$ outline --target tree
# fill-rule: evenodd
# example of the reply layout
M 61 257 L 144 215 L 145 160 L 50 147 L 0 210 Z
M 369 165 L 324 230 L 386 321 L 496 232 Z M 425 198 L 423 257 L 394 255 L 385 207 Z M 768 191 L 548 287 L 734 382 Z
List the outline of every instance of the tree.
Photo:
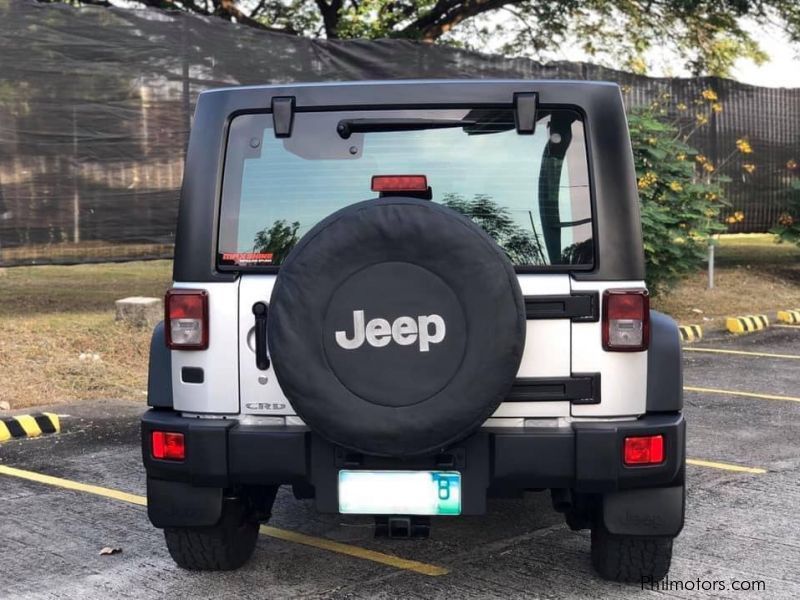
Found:
M 715 163 L 690 145 L 694 134 L 708 126 L 711 114 L 722 112 L 723 107 L 714 91 L 706 88 L 692 105 L 672 102 L 667 93 L 647 106 L 633 108 L 628 118 L 639 192 L 648 288 L 654 294 L 666 291 L 682 278 L 700 269 L 704 263 L 709 244 L 715 243 L 714 236 L 725 231 L 727 225 L 745 221 L 744 213 L 733 208 L 725 198 L 725 185 L 732 181 L 730 176 L 720 174 L 724 170 L 747 179 L 757 168 L 752 147 L 746 137 L 736 140 L 735 146 L 722 153 Z
M 747 22 L 759 26 L 775 25 L 787 32 L 792 42 L 800 42 L 800 3 L 794 0 L 378 0 L 132 0 L 124 3 L 164 9 L 173 9 L 213 16 L 255 27 L 292 34 L 333 39 L 362 38 L 399 38 L 458 45 L 484 50 L 486 42 L 500 35 L 507 40 L 502 49 L 503 53 L 541 58 L 543 53 L 557 49 L 568 40 L 576 40 L 587 54 L 612 65 L 643 72 L 648 68 L 643 57 L 652 46 L 673 50 L 696 75 L 727 75 L 736 60 L 743 57 L 760 62 L 767 58 L 746 28 Z M 109 6 L 122 0 L 42 0 Z
M 456 193 L 447 193 L 443 199 L 443 204 L 449 208 L 469 218 L 483 229 L 503 250 L 514 264 L 536 266 L 548 264 L 544 254 L 543 245 L 536 232 L 529 232 L 515 224 L 508 209 L 500 206 L 485 194 L 476 194 L 471 201 Z
M 298 231 L 300 226 L 300 222 L 294 222 L 290 224 L 283 220 L 277 220 L 269 227 L 263 229 L 256 234 L 254 241 L 253 252 L 260 253 L 272 253 L 272 264 L 279 265 L 283 263 L 286 257 L 299 240 Z
M 776 235 L 776 240 L 780 243 L 786 242 L 797 244 L 800 248 L 800 179 L 794 179 L 787 190 L 787 197 L 785 209 L 779 217 L 778 222 L 770 232 Z M 787 164 L 787 170 L 797 170 L 798 164 L 793 158 Z

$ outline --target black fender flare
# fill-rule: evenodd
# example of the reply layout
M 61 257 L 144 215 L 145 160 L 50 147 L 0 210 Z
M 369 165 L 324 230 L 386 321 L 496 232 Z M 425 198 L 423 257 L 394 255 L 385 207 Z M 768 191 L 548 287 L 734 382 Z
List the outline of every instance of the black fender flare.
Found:
M 659 312 L 650 310 L 650 340 L 647 363 L 647 390 L 646 413 L 671 412 L 681 411 L 683 406 L 683 382 L 682 355 L 680 335 L 677 323 L 669 316 Z
M 155 326 L 151 339 L 149 358 L 147 396 L 147 404 L 152 407 L 173 409 L 173 401 L 171 352 L 166 345 L 164 322 L 162 321 Z

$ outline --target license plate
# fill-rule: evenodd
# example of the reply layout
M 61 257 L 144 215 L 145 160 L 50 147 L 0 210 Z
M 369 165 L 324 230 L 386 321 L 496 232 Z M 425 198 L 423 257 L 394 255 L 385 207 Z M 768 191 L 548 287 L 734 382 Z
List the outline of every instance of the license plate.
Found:
M 459 515 L 461 511 L 461 476 L 460 472 L 442 471 L 366 471 L 340 470 L 338 483 L 339 513 L 352 514 L 408 515 Z

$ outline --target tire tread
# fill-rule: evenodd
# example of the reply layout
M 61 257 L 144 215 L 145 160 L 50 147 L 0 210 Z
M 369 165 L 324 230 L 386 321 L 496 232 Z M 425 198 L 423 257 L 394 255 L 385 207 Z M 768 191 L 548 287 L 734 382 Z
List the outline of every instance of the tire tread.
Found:
M 226 504 L 220 521 L 215 526 L 195 528 L 165 528 L 164 533 L 168 551 L 177 565 L 188 570 L 219 571 L 233 570 L 242 566 L 252 556 L 258 537 L 258 522 L 245 512 L 241 506 L 232 503 Z
M 600 576 L 608 580 L 619 582 L 640 583 L 643 577 L 650 577 L 652 582 L 660 581 L 667 575 L 671 563 L 673 538 L 621 536 L 613 535 L 600 528 L 594 528 L 591 535 L 591 553 L 593 566 Z

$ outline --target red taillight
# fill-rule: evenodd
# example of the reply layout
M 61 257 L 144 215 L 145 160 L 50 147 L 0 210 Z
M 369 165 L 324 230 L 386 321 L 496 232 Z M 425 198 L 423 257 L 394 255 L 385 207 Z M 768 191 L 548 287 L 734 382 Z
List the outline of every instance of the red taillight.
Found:
M 604 350 L 630 352 L 647 350 L 649 342 L 649 297 L 646 290 L 606 290 L 603 297 L 602 343 Z
M 624 465 L 652 465 L 661 464 L 664 460 L 664 440 L 663 435 L 652 435 L 654 436 L 626 437 L 624 443 Z
M 204 290 L 172 289 L 167 292 L 165 300 L 165 329 L 167 346 L 172 349 L 181 350 L 204 350 L 208 348 L 208 293 Z
M 153 458 L 165 460 L 170 460 L 181 461 L 185 459 L 185 454 L 184 433 L 179 433 L 171 432 L 153 431 L 151 438 L 151 449 Z
M 377 175 L 372 177 L 371 188 L 373 192 L 425 192 L 428 188 L 427 179 L 425 175 Z

